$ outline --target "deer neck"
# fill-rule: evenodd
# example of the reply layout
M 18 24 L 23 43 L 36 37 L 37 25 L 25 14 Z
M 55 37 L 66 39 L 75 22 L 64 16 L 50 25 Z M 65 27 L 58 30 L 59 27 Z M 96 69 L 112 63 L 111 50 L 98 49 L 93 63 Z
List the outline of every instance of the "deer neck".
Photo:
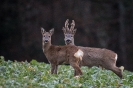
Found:
M 42 47 L 44 53 L 48 51 L 48 50 L 51 46 L 51 42 L 45 43 L 43 41 L 42 45 L 43 49 Z
M 66 42 L 66 45 L 74 45 L 76 44 L 72 43 L 67 44 Z

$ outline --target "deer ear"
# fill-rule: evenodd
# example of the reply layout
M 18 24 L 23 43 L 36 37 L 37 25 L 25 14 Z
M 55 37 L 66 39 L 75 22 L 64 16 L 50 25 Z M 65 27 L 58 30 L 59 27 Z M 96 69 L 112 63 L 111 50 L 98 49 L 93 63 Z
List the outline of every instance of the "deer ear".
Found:
M 41 27 L 41 33 L 44 34 L 46 32 L 44 28 Z
M 52 35 L 54 32 L 54 28 L 53 28 L 48 32 Z
M 75 34 L 77 30 L 78 29 L 73 29 L 73 33 L 75 36 Z

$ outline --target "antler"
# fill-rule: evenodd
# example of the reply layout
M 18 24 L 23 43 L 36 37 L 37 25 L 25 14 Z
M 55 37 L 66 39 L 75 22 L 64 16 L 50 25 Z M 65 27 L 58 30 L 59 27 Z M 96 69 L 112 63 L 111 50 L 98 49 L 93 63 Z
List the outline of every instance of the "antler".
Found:
M 68 25 L 70 24 L 68 23 L 69 19 L 67 19 L 65 23 L 65 24 L 66 31 L 69 31 Z
M 75 21 L 73 19 L 72 21 L 70 30 L 72 30 L 70 31 L 74 30 L 75 25 Z
M 69 27 L 69 22 L 68 24 L 69 19 L 67 19 L 65 23 L 65 27 L 63 27 L 62 31 L 63 29 L 64 33 L 68 32 L 66 33 L 71 33 L 75 34 L 76 30 L 75 28 L 74 30 L 75 25 L 75 21 L 73 19 L 72 21 L 70 29 L 69 29 L 68 25 Z
M 67 19 L 65 23 L 65 27 L 62 28 L 62 29 L 64 32 L 65 33 L 70 29 L 68 28 L 69 22 L 68 24 L 69 19 Z

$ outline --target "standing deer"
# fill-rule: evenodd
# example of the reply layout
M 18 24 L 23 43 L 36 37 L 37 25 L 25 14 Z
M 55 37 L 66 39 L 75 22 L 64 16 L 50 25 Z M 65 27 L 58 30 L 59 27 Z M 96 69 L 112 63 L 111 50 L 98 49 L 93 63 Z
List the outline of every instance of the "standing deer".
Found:
M 112 71 L 118 76 L 121 78 L 123 78 L 122 71 L 124 70 L 119 68 L 116 66 L 117 56 L 118 55 L 114 52 L 110 50 L 106 49 L 97 48 L 87 47 L 78 46 L 78 48 L 82 50 L 84 54 L 84 55 L 82 59 L 81 66 L 86 66 L 90 67 L 95 66 L 99 66 L 104 67 L 104 68 Z M 75 23 L 73 19 L 71 25 L 70 30 L 68 26 L 69 25 L 68 20 L 68 18 L 65 23 L 65 27 L 63 27 L 64 37 L 65 37 L 64 40 L 66 45 L 75 45 L 74 42 L 74 36 L 76 32 L 76 29 L 74 29 L 75 25 Z
M 42 48 L 45 55 L 51 65 L 51 74 L 57 74 L 58 65 L 64 63 L 68 63 L 74 68 L 75 72 L 74 74 L 75 76 L 82 75 L 82 72 L 79 66 L 79 62 L 81 61 L 83 56 L 83 52 L 74 45 L 57 46 L 51 44 L 51 37 L 54 32 L 54 29 L 52 29 L 48 32 L 45 31 L 45 29 L 41 28 L 42 36 Z

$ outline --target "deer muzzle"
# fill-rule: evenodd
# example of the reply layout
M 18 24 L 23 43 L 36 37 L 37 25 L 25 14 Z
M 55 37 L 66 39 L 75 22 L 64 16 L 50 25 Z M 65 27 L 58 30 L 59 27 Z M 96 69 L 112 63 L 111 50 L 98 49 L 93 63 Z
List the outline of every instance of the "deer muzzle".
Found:
M 46 43 L 48 43 L 48 40 L 43 41 Z
M 66 43 L 69 44 L 73 41 L 70 40 L 66 40 Z

